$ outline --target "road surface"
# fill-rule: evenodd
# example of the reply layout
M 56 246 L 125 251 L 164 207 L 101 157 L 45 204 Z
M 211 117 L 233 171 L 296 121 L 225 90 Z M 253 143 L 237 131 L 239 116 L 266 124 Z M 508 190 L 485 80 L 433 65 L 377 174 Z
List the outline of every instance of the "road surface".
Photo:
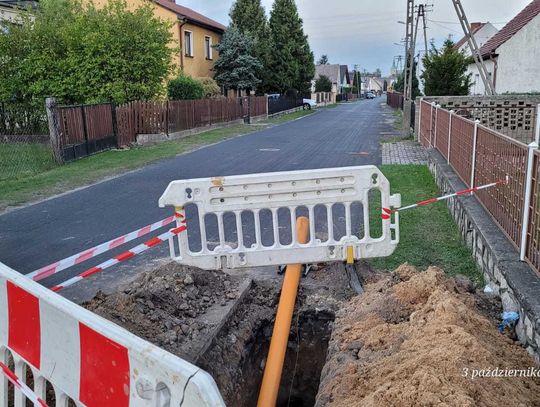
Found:
M 375 164 L 381 164 L 380 138 L 393 131 L 390 114 L 382 105 L 382 97 L 373 100 L 344 104 L 332 109 L 323 109 L 310 116 L 233 139 L 169 159 L 161 160 L 136 171 L 86 188 L 0 215 L 0 261 L 24 274 L 83 250 L 170 215 L 171 209 L 158 209 L 157 202 L 170 180 L 292 170 Z M 52 286 L 138 243 L 134 241 L 127 246 L 65 271 L 44 281 L 44 285 Z M 150 256 L 165 255 L 167 247 L 152 251 Z

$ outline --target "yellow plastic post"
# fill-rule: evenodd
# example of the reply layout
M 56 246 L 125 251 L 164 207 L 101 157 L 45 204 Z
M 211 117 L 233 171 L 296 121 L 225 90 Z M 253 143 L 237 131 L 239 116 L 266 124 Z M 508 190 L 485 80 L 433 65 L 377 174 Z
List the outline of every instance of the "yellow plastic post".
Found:
M 301 276 L 302 264 L 293 264 L 287 266 L 285 273 L 272 336 L 261 388 L 258 401 L 257 407 L 275 407 L 277 399 L 283 368 L 295 303 Z M 298 242 L 303 244 L 307 242 L 309 230 L 309 220 L 305 217 L 298 217 L 296 226 Z

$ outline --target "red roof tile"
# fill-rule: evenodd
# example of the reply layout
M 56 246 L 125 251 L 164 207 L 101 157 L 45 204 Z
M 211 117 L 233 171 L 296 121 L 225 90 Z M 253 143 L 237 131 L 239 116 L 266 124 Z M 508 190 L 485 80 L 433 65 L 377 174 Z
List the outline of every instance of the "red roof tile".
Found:
M 172 0 L 153 0 L 158 4 L 165 8 L 174 12 L 180 16 L 184 17 L 188 20 L 195 23 L 201 24 L 210 28 L 213 28 L 218 31 L 223 32 L 226 28 L 225 26 L 191 9 L 177 4 Z
M 534 0 L 525 8 L 502 29 L 483 45 L 480 50 L 482 57 L 487 58 L 493 52 L 494 52 L 527 24 L 540 13 L 540 0 Z
M 488 23 L 474 22 L 471 25 L 471 31 L 473 35 L 477 33 L 481 28 L 487 24 Z M 466 43 L 467 43 L 467 38 L 468 37 L 464 36 L 456 43 L 455 44 L 453 48 L 458 49 Z

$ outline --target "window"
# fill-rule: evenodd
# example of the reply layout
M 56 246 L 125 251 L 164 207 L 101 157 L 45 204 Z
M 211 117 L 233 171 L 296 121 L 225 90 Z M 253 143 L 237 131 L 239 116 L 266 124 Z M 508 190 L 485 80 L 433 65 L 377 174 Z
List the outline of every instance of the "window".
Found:
M 185 31 L 184 34 L 184 51 L 186 56 L 188 56 L 192 57 L 193 55 L 193 33 L 189 31 Z
M 207 59 L 211 60 L 212 58 L 212 41 L 211 37 L 207 36 L 205 36 L 205 55 Z

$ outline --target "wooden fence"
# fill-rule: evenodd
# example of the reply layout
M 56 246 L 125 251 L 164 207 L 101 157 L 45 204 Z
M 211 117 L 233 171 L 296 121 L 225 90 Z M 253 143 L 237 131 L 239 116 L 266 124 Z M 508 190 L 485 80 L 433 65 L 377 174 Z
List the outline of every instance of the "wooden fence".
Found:
M 104 104 L 63 106 L 57 108 L 58 127 L 59 132 L 58 137 L 59 145 L 64 162 L 90 155 L 97 152 L 115 147 L 117 146 L 117 141 L 115 123 L 115 108 L 113 104 L 108 103 Z
M 259 97 L 252 96 L 241 98 L 188 100 L 178 101 L 135 101 L 118 107 L 116 112 L 118 127 L 118 145 L 123 146 L 135 142 L 137 134 L 170 134 L 220 123 L 224 123 L 268 114 L 267 98 L 263 96 Z
M 402 93 L 394 92 L 387 92 L 387 105 L 388 105 L 393 108 L 403 110 L 404 102 L 404 96 Z

